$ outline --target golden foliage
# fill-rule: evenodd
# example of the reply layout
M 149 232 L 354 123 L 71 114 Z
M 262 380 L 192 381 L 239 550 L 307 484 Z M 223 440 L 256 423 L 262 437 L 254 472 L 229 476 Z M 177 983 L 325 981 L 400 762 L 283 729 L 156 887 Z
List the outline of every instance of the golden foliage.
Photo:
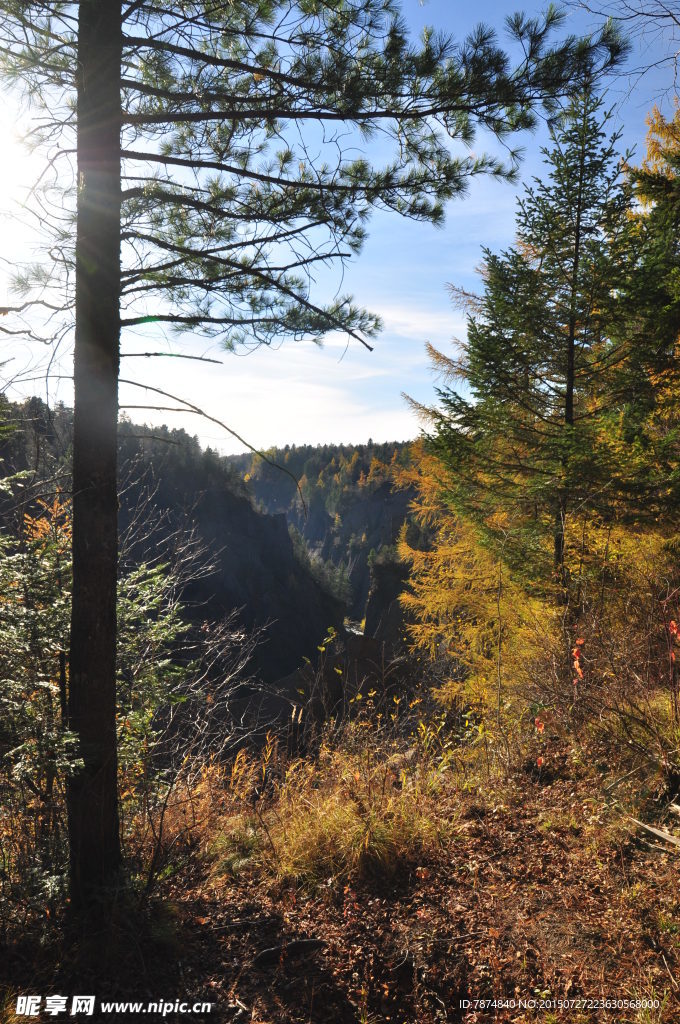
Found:
M 70 549 L 72 530 L 71 507 L 70 502 L 63 499 L 61 491 L 58 487 L 54 498 L 50 503 L 38 498 L 37 503 L 42 511 L 38 516 L 32 516 L 26 513 L 23 521 L 25 534 L 28 540 L 46 544 L 54 545 L 54 549 L 60 554 L 64 554 Z
M 680 148 L 680 101 L 676 98 L 676 108 L 673 118 L 669 120 L 663 116 L 656 104 L 646 121 L 648 127 L 647 140 L 647 154 L 642 166 L 645 170 L 671 178 L 675 176 L 668 162 L 668 152 L 673 151 L 677 152 Z
M 504 561 L 502 548 L 486 546 L 476 525 L 458 516 L 447 503 L 447 469 L 420 441 L 413 446 L 411 465 L 398 474 L 399 483 L 416 488 L 412 511 L 414 525 L 403 528 L 398 552 L 410 567 L 409 590 L 400 598 L 409 619 L 408 632 L 412 649 L 432 659 L 443 682 L 437 696 L 472 714 L 477 726 L 505 741 L 533 722 L 536 709 L 543 709 L 567 725 L 587 721 L 655 764 L 666 778 L 680 777 L 680 767 L 676 753 L 680 739 L 679 685 L 675 657 L 680 651 L 680 572 L 677 567 L 678 546 L 672 524 L 633 524 L 615 516 L 573 515 L 565 527 L 570 578 L 567 603 L 556 602 L 548 586 L 540 597 L 531 593 Z M 496 509 L 486 525 L 499 537 L 512 528 L 512 517 L 506 509 Z
M 400 474 L 401 484 L 415 487 L 417 495 L 411 510 L 415 522 L 428 537 L 426 545 L 411 540 L 409 527 L 403 528 L 398 553 L 410 566 L 409 590 L 400 597 L 409 621 L 408 632 L 413 650 L 422 652 L 448 666 L 448 678 L 438 693 L 442 699 L 459 701 L 473 708 L 481 721 L 499 723 L 513 703 L 534 654 L 545 646 L 547 634 L 554 632 L 556 615 L 547 603 L 531 597 L 510 579 L 501 558 L 482 544 L 474 526 L 456 515 L 444 501 L 446 470 L 438 459 L 426 452 L 421 441 L 414 444 L 412 466 Z M 507 523 L 507 513 L 497 510 L 490 525 L 501 531 Z

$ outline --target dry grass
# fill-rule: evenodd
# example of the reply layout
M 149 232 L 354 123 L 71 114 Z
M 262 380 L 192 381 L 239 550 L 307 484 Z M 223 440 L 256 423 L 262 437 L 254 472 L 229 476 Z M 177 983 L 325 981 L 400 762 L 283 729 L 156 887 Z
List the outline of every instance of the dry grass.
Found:
M 225 816 L 215 846 L 221 871 L 235 873 L 254 861 L 267 868 L 279 879 L 313 886 L 326 881 L 395 877 L 404 866 L 439 855 L 452 836 L 456 814 L 447 792 L 445 764 L 419 758 L 414 748 L 402 754 L 398 749 L 386 750 L 371 739 L 359 725 L 349 729 L 339 745 L 323 746 L 316 761 L 296 761 L 287 767 L 270 797 L 246 812 Z
M 525 739 L 532 753 L 502 774 L 490 769 L 483 742 L 466 748 L 464 765 L 458 751 L 453 772 L 439 749 L 400 746 L 357 722 L 311 760 L 276 765 L 265 795 L 247 797 L 240 811 L 234 806 L 218 821 L 217 868 L 204 884 L 200 921 L 224 938 L 223 963 L 247 965 L 232 990 L 266 1024 L 389 1020 L 434 1023 L 459 1010 L 460 998 L 507 999 L 517 994 L 555 999 L 655 999 L 658 1007 L 632 1007 L 617 1018 L 623 1024 L 670 1024 L 679 1019 L 677 859 L 672 849 L 646 842 L 624 811 L 659 814 L 658 802 L 640 798 L 640 786 L 651 784 L 643 766 L 631 776 L 627 762 L 619 765 L 601 736 L 576 747 L 548 725 L 542 734 Z M 318 936 L 326 940 L 326 949 L 301 962 L 283 958 L 264 984 L 259 969 L 247 967 L 260 950 Z M 467 1024 L 520 1020 L 511 1009 L 460 1015 Z M 576 1022 L 611 1020 L 611 1013 L 575 1009 L 569 1012 Z M 522 1021 L 567 1019 L 564 1012 L 521 1016 Z M 264 779 L 254 760 L 242 777 Z

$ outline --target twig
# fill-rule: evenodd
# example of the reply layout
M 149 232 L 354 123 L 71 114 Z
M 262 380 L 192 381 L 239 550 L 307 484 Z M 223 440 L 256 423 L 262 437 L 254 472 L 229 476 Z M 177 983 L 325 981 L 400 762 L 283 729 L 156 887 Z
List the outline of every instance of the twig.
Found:
M 253 966 L 256 967 L 275 964 L 285 957 L 320 950 L 328 945 L 327 941 L 322 939 L 295 939 L 289 942 L 262 950 L 253 960 Z
M 611 783 L 604 787 L 604 792 L 608 792 L 618 786 L 622 782 L 626 779 L 640 770 L 640 766 L 636 766 L 636 767 Z
M 132 358 L 137 357 L 150 358 L 154 357 L 183 359 L 199 361 L 221 365 L 223 365 L 223 361 L 209 357 L 167 352 L 126 352 L 121 354 L 121 358 Z
M 661 955 L 670 978 L 674 988 L 678 989 L 678 985 L 670 969 L 664 953 L 662 951 Z
M 477 931 L 439 938 L 432 937 L 431 935 L 427 934 L 412 936 L 415 940 L 428 942 L 429 943 L 442 943 L 446 944 L 474 937 L 478 937 L 489 933 L 485 931 Z
M 211 931 L 216 932 L 225 931 L 233 929 L 261 924 L 268 920 L 265 916 L 260 918 L 246 919 L 239 919 L 222 925 L 212 926 Z
M 631 816 L 628 816 L 634 823 L 661 839 L 674 845 L 680 848 L 680 839 L 677 837 L 666 831 L 646 824 Z
M 265 833 L 273 853 L 278 864 L 280 865 L 281 861 L 279 854 L 274 843 L 270 832 L 256 802 L 254 808 L 257 817 Z

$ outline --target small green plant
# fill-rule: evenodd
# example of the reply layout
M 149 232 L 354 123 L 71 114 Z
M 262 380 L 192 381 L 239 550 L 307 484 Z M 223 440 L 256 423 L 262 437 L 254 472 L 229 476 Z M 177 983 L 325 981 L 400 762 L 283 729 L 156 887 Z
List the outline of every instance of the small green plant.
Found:
M 635 1015 L 632 1019 L 637 1024 L 671 1024 L 673 1019 L 670 993 L 666 990 L 661 997 L 653 987 L 649 992 L 634 995 L 632 998 L 647 1004 L 635 1011 Z M 658 1007 L 652 1005 L 658 1002 Z
M 657 924 L 659 931 L 671 936 L 676 936 L 680 931 L 680 923 L 675 919 L 666 914 L 660 912 L 657 917 Z
M 263 849 L 262 837 L 256 816 L 236 817 L 222 826 L 211 847 L 211 853 L 215 860 L 215 867 L 218 874 L 225 874 L 231 877 L 237 877 L 254 859 Z

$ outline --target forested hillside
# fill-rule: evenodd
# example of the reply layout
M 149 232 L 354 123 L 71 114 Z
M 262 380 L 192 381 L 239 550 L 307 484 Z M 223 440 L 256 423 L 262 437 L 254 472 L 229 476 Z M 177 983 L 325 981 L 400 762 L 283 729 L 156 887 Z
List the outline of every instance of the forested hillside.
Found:
M 395 471 L 410 462 L 409 445 L 405 443 L 374 444 L 371 440 L 365 445 L 288 446 L 266 452 L 268 462 L 256 455 L 228 456 L 227 463 L 242 475 L 242 479 L 260 507 L 268 513 L 284 513 L 298 543 L 301 538 L 321 573 L 326 562 L 337 570 L 326 569 L 340 591 L 346 595 L 349 613 L 356 622 L 365 617 L 370 584 L 370 568 L 378 556 L 385 561 L 396 555 L 396 544 L 414 492 L 408 487 L 395 488 Z M 281 472 L 276 466 L 284 467 L 291 476 Z
M 409 444 L 288 448 L 266 452 L 267 461 L 258 456 L 218 456 L 184 431 L 165 427 L 145 428 L 123 421 L 119 430 L 120 494 L 119 524 L 122 536 L 131 538 L 124 556 L 137 564 L 164 549 L 178 530 L 191 530 L 213 565 L 213 572 L 185 585 L 182 600 L 195 618 L 218 617 L 239 608 L 242 624 L 251 630 L 266 627 L 253 658 L 270 683 L 296 669 L 304 657 L 314 657 L 329 627 L 340 629 L 347 615 L 359 624 L 365 619 L 372 580 L 374 585 L 367 635 L 379 632 L 380 618 L 397 599 L 401 579 L 396 545 L 415 491 L 410 485 L 395 486 L 398 471 L 410 465 Z M 4 420 L 7 430 L 0 451 L 5 473 L 27 472 L 32 495 L 47 493 L 57 485 L 67 492 L 72 429 L 72 411 L 61 405 L 52 411 L 37 398 L 21 405 L 4 404 Z M 140 519 L 155 521 L 154 529 L 139 530 Z

